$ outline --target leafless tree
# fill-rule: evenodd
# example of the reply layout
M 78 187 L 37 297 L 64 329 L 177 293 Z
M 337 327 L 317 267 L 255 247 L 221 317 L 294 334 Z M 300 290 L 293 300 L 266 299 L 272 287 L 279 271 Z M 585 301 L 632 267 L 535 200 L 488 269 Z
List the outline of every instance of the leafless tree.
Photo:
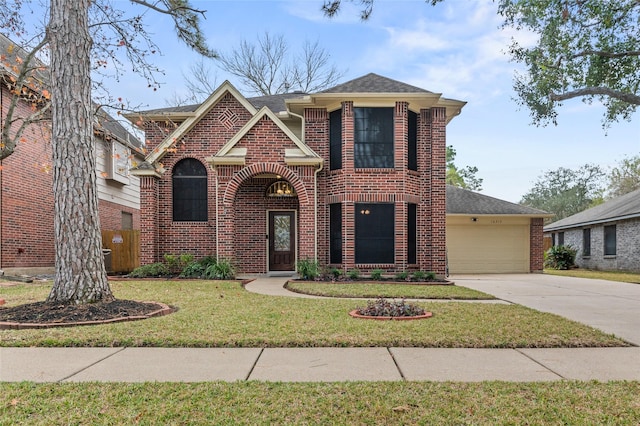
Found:
M 335 85 L 345 73 L 335 66 L 329 63 L 330 54 L 317 43 L 305 42 L 300 55 L 289 55 L 289 46 L 283 35 L 272 35 L 266 32 L 255 43 L 245 40 L 241 41 L 239 47 L 234 49 L 227 53 L 219 53 L 219 66 L 225 71 L 238 77 L 248 91 L 262 95 L 270 95 L 298 91 L 308 93 L 318 91 Z

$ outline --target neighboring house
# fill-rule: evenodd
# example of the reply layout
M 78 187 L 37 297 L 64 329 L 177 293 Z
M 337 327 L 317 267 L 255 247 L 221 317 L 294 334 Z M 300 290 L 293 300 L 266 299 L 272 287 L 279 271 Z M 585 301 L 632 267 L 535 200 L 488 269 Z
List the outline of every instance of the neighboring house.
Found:
M 448 185 L 447 190 L 447 220 L 446 229 L 449 269 L 451 274 L 474 273 L 518 273 L 539 272 L 543 271 L 543 254 L 542 239 L 543 219 L 553 215 L 543 211 L 509 202 Z
M 553 245 L 567 245 L 577 249 L 576 264 L 582 268 L 604 270 L 640 271 L 640 190 L 637 190 L 550 224 L 544 227 L 545 237 L 550 237 Z
M 29 126 L 12 154 L 0 162 L 0 268 L 7 274 L 27 273 L 31 274 L 52 272 L 54 264 L 54 220 L 51 133 L 51 120 L 45 120 Z M 140 214 L 139 179 L 129 173 L 134 159 L 144 160 L 140 142 L 112 117 L 101 111 L 96 115 L 94 130 L 96 145 L 96 167 L 101 228 L 107 230 L 140 229 Z M 24 51 L 0 34 L 0 111 L 0 127 L 5 123 L 8 108 L 13 96 L 8 88 L 15 71 L 16 57 L 24 57 Z M 26 117 L 33 113 L 37 104 L 19 101 L 17 117 Z
M 294 272 L 297 260 L 317 259 L 322 266 L 366 272 L 376 269 L 391 272 L 410 270 L 432 271 L 444 276 L 447 261 L 446 220 L 446 125 L 458 114 L 466 103 L 375 74 L 369 74 L 316 94 L 295 93 L 247 99 L 226 81 L 203 104 L 141 112 L 127 117 L 145 131 L 149 156 L 133 173 L 140 177 L 142 218 L 141 264 L 159 262 L 165 253 L 190 253 L 198 257 L 212 255 L 232 261 L 240 273 L 267 273 Z M 535 226 L 528 223 L 523 242 L 542 241 L 542 218 Z M 541 269 L 542 249 L 527 258 L 530 268 L 514 267 L 521 272 Z

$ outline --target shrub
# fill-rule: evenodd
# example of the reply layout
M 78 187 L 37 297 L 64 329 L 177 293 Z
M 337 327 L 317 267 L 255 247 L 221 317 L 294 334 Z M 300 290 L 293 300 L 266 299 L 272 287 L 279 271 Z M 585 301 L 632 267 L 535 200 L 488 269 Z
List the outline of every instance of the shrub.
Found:
M 380 298 L 375 301 L 368 301 L 366 308 L 357 308 L 357 313 L 361 315 L 372 316 L 388 316 L 393 317 L 412 316 L 425 315 L 425 310 L 418 306 L 407 304 L 404 299 L 397 301 Z
M 218 261 L 209 265 L 205 270 L 204 277 L 208 279 L 217 279 L 222 280 L 233 279 L 235 276 L 235 269 L 230 261 L 225 259 L 219 259 Z
M 408 272 L 404 271 L 405 272 L 400 272 L 395 275 L 395 279 L 399 281 L 406 281 L 408 278 Z
M 319 275 L 319 265 L 317 260 L 311 259 L 302 259 L 297 262 L 297 266 L 298 272 L 301 278 L 305 280 L 315 280 Z
M 337 280 L 343 275 L 343 271 L 341 269 L 337 268 L 331 268 L 329 271 L 329 275 L 331 276 L 333 280 Z
M 189 263 L 193 262 L 194 256 L 191 254 L 183 254 L 179 255 L 169 254 L 164 254 L 164 259 L 167 267 L 170 273 L 176 275 L 181 273 Z
M 372 270 L 370 275 L 371 277 L 371 279 L 376 280 L 378 281 L 382 279 L 382 275 L 383 271 L 379 269 L 374 269 L 376 270 Z
M 352 280 L 356 280 L 360 278 L 360 271 L 356 268 L 355 268 L 347 272 L 347 274 L 348 278 Z
M 551 269 L 567 270 L 575 265 L 575 259 L 577 252 L 577 250 L 570 246 L 562 245 L 558 245 L 550 248 L 545 254 L 545 262 L 544 266 Z
M 192 261 L 186 265 L 178 277 L 182 278 L 203 278 L 206 270 L 210 265 L 216 263 L 216 258 L 212 256 L 208 256 L 203 258 L 196 261 Z
M 427 276 L 425 272 L 421 271 L 418 270 L 413 273 L 411 279 L 414 281 L 425 281 Z
M 152 264 L 143 265 L 134 269 L 128 276 L 132 278 L 138 278 L 159 277 L 171 275 L 167 266 L 163 263 L 154 263 Z

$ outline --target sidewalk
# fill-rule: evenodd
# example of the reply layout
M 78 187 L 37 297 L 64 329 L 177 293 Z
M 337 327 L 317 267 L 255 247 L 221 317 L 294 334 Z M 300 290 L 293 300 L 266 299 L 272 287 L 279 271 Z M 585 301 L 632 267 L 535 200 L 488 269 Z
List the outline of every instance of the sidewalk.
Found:
M 640 380 L 640 347 L 529 349 L 463 349 L 370 347 L 366 348 L 76 348 L 8 348 L 0 348 L 0 381 L 67 382 L 99 381 L 104 382 L 127 382 L 164 381 L 172 382 L 239 381 L 251 380 L 297 382 L 350 381 L 459 381 L 470 382 L 492 380 L 521 382 L 571 380 Z M 585 292 L 583 283 L 568 280 L 556 281 L 547 277 L 530 275 L 510 277 L 460 277 L 461 285 L 475 287 L 513 301 L 515 289 L 529 297 L 517 301 L 527 306 L 535 301 L 536 309 L 552 311 L 572 317 L 573 311 L 565 306 L 576 296 L 566 297 L 570 284 L 577 284 L 575 292 Z M 248 291 L 275 296 L 310 297 L 290 292 L 283 288 L 286 277 L 259 278 L 246 285 Z M 633 291 L 632 296 L 617 295 L 615 308 L 620 311 L 622 299 L 627 301 L 626 310 L 638 311 L 635 304 L 640 302 L 637 296 L 638 287 L 620 287 L 626 292 Z M 603 295 L 589 287 L 590 296 L 601 302 L 597 305 L 611 316 L 617 315 L 614 306 L 603 305 Z M 617 326 L 623 332 L 632 326 L 636 329 L 637 315 L 624 316 L 625 322 L 606 326 Z M 551 295 L 556 288 L 562 298 L 562 305 Z M 590 318 L 601 321 L 597 312 L 592 311 Z M 613 284 L 607 284 L 606 290 L 611 294 Z M 582 304 L 586 296 L 579 293 Z
M 248 380 L 298 382 L 367 381 L 459 381 L 470 382 L 492 380 L 520 382 L 570 380 L 640 380 L 640 347 L 623 348 L 529 349 L 447 349 L 425 348 L 163 348 L 0 348 L 0 381 L 67 382 L 137 382 L 156 381 L 163 382 L 244 381 Z

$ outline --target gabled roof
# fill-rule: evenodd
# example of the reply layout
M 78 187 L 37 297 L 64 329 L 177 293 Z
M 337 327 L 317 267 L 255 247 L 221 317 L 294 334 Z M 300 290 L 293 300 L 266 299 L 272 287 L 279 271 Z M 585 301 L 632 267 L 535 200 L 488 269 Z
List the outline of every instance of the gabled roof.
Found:
M 446 185 L 446 215 L 517 215 L 535 217 L 550 217 L 553 215 L 543 211 L 502 200 L 450 185 Z
M 318 93 L 434 93 L 424 89 L 395 80 L 372 73 L 370 73 L 363 76 L 338 85 Z
M 551 231 L 568 228 L 573 228 L 627 219 L 636 218 L 640 218 L 640 189 L 607 201 L 604 203 L 576 214 L 552 223 L 544 227 L 544 231 Z
M 247 151 L 245 148 L 234 148 L 237 144 L 263 117 L 267 117 L 293 142 L 296 147 L 295 149 L 285 149 L 283 153 L 285 162 L 290 165 L 321 165 L 324 160 L 310 148 L 303 143 L 290 129 L 283 124 L 267 106 L 263 106 L 245 125 L 236 135 L 232 138 L 212 157 L 207 158 L 207 161 L 217 164 L 237 164 L 244 165 L 244 161 Z
M 429 109 L 435 107 L 442 107 L 446 109 L 446 119 L 447 123 L 454 117 L 459 115 L 466 102 L 444 98 L 441 93 L 436 93 L 398 81 L 372 73 L 363 76 L 338 85 L 320 92 L 286 100 L 287 110 L 297 114 L 302 114 L 304 108 L 326 108 L 330 111 L 338 109 L 344 100 L 352 100 L 355 106 L 375 106 L 390 107 L 394 105 L 396 101 L 405 101 L 409 103 L 409 108 L 416 112 L 422 109 Z
M 226 81 L 219 87 L 201 104 L 172 132 L 148 155 L 145 161 L 152 165 L 165 155 L 168 149 L 177 141 L 192 129 L 206 114 L 213 107 L 228 93 L 235 97 L 253 116 L 257 111 L 253 105 L 248 102 L 230 82 Z M 132 118 L 148 115 L 148 113 L 131 114 L 127 117 Z

